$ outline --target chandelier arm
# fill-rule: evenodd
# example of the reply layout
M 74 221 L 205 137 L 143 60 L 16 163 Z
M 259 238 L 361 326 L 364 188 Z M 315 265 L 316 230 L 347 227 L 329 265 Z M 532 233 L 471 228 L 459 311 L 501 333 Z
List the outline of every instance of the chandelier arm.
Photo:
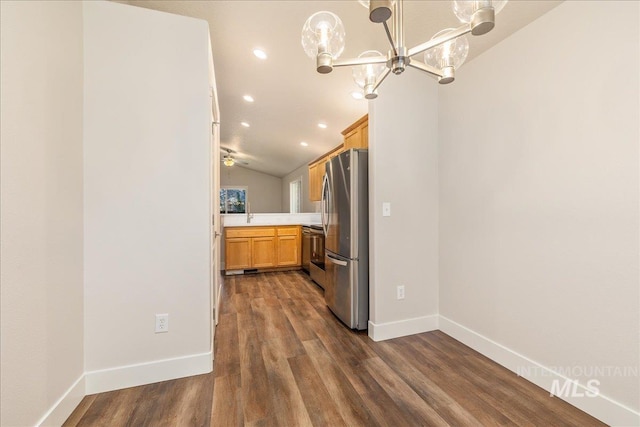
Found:
M 394 5 L 393 13 L 394 23 L 395 41 L 396 39 L 397 48 L 403 48 L 405 43 L 404 36 L 403 8 L 403 0 L 397 0 Z
M 408 54 L 409 57 L 419 54 L 427 50 L 437 46 L 461 36 L 471 32 L 471 28 L 470 24 L 465 24 L 448 33 L 430 40 L 426 42 L 409 49 Z
M 394 53 L 394 57 L 398 55 L 396 47 L 392 36 L 386 21 L 384 21 L 383 24 L 386 34 L 392 49 Z
M 377 90 L 377 89 L 391 72 L 391 70 L 390 68 L 386 68 L 385 72 L 379 76 L 374 86 L 373 91 Z
M 412 67 L 432 75 L 438 77 L 443 77 L 443 75 L 441 71 L 434 67 L 432 67 L 426 64 L 416 60 L 412 60 L 407 66 Z
M 387 57 L 383 56 L 374 56 L 376 57 L 355 58 L 351 59 L 347 59 L 333 62 L 333 67 L 339 67 L 352 66 L 372 64 L 387 63 Z

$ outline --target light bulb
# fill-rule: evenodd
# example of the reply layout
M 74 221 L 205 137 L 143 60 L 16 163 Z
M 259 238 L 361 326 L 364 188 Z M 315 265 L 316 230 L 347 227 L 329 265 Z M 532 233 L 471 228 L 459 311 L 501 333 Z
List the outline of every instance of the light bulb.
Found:
M 449 66 L 453 66 L 455 68 L 459 68 L 467 58 L 469 47 L 466 37 L 461 36 L 441 44 L 426 51 L 424 57 L 426 63 L 439 69 L 442 69 Z M 432 39 L 436 38 L 454 30 L 450 28 L 442 30 L 434 35 Z
M 320 54 L 329 54 L 334 59 L 338 58 L 344 50 L 345 42 L 345 32 L 343 24 L 338 16 L 328 11 L 322 11 L 314 14 L 308 18 L 303 27 L 301 42 L 306 54 L 314 60 Z
M 439 82 L 443 84 L 449 83 L 454 80 L 454 71 L 462 65 L 467 58 L 469 47 L 466 37 L 461 36 L 441 44 L 426 51 L 424 57 L 425 63 L 433 67 L 443 70 L 445 75 Z M 448 28 L 437 33 L 431 38 L 433 39 L 448 33 L 455 29 Z
M 377 78 L 386 70 L 386 63 L 376 63 L 374 64 L 366 64 L 354 66 L 352 72 L 355 83 L 362 89 L 363 89 L 365 98 L 370 99 L 374 99 L 378 96 L 373 89 L 375 85 Z M 382 56 L 382 53 L 374 50 L 362 52 L 357 58 L 377 57 Z
M 498 14 L 504 7 L 508 0 L 453 0 L 453 10 L 455 14 L 462 23 L 470 23 L 475 12 L 479 9 L 490 7 L 494 7 L 495 14 Z

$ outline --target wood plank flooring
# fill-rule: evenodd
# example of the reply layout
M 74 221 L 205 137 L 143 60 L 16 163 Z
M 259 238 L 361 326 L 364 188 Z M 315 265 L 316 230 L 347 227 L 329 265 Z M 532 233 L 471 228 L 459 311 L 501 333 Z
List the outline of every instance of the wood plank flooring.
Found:
M 555 426 L 602 426 L 600 422 L 516 375 L 441 332 L 431 332 L 375 343 L 363 332 L 350 331 L 338 321 L 324 304 L 322 292 L 302 271 L 226 277 L 223 289 L 220 318 L 216 333 L 214 373 L 85 397 L 64 426 L 400 426 L 478 426 L 482 425 Z

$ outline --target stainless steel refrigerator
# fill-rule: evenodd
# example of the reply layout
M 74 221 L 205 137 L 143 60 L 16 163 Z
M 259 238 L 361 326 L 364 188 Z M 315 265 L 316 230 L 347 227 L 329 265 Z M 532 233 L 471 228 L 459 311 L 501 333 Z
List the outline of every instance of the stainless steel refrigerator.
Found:
M 339 319 L 352 329 L 362 330 L 367 328 L 369 303 L 368 299 L 369 291 L 368 260 L 369 256 L 368 237 L 368 151 L 364 149 L 349 149 L 327 162 L 322 192 L 321 214 L 325 238 L 325 300 L 328 306 Z

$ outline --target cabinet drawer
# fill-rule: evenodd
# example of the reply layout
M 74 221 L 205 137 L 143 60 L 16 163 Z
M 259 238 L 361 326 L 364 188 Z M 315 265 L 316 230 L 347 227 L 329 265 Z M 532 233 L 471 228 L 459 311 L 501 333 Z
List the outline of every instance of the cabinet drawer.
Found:
M 239 227 L 237 228 L 226 228 L 225 230 L 227 238 L 239 238 L 262 237 L 275 237 L 275 229 L 272 227 Z
M 280 236 L 295 236 L 299 235 L 300 231 L 300 227 L 295 226 L 297 227 L 278 227 L 277 231 L 277 235 Z

